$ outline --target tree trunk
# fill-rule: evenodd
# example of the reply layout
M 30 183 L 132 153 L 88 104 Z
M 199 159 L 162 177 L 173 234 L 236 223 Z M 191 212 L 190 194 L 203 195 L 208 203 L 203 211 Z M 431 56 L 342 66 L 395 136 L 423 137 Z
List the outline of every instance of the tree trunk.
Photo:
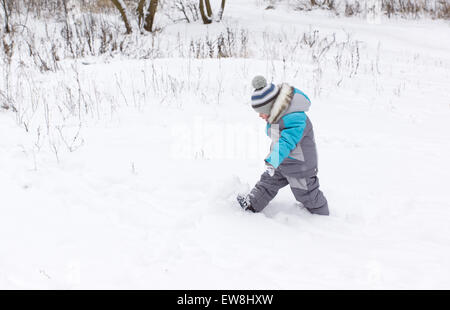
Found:
M 151 0 L 148 9 L 147 14 L 145 18 L 144 29 L 149 32 L 152 32 L 153 28 L 154 19 L 157 9 L 158 4 L 158 0 Z
M 226 2 L 226 0 L 222 0 L 221 4 L 221 8 L 218 15 L 218 21 L 221 21 L 223 16 L 224 11 Z
M 205 0 L 206 7 L 207 13 L 209 18 L 212 19 L 212 15 L 213 15 L 210 3 L 210 0 Z
M 202 19 L 204 24 L 211 24 L 212 22 L 212 14 L 211 7 L 209 1 L 209 0 L 199 0 L 199 7 Z M 206 8 L 207 12 L 205 14 L 205 6 L 204 1 L 206 2 Z
M 141 30 L 145 19 L 144 12 L 146 1 L 147 0 L 139 0 L 137 8 L 138 20 L 139 27 Z
M 213 20 L 213 13 L 211 7 L 210 0 L 200 0 L 199 3 L 199 7 L 202 19 L 204 24 L 211 24 Z M 217 21 L 221 21 L 222 19 L 226 3 L 226 0 L 222 0 L 221 2 L 221 6 L 217 15 L 214 19 Z M 205 13 L 205 9 L 206 7 L 206 11 Z
M 4 12 L 5 18 L 5 31 L 6 33 L 10 33 L 9 22 L 9 14 L 10 12 L 8 8 L 7 0 L 2 0 L 2 4 Z
M 125 3 L 121 0 L 111 0 L 114 5 L 119 11 L 126 28 L 126 34 L 128 34 L 132 33 L 132 29 L 129 18 L 128 19 L 127 9 Z

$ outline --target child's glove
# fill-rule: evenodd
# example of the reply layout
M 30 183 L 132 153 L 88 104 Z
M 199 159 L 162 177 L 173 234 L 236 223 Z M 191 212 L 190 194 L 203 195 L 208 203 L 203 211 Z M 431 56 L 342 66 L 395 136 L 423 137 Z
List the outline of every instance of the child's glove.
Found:
M 265 165 L 265 169 L 267 170 L 265 170 L 271 177 L 274 176 L 275 170 L 275 168 L 270 164 L 266 162 Z

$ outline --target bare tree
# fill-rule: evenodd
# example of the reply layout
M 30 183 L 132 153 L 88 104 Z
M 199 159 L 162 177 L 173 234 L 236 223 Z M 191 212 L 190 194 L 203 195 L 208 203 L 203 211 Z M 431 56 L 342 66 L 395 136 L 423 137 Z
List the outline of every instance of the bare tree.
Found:
M 149 32 L 152 32 L 153 30 L 154 19 L 157 11 L 158 4 L 158 0 L 139 0 L 137 8 L 138 18 L 139 27 L 144 29 Z
M 129 18 L 126 5 L 123 0 L 111 0 L 114 5 L 119 11 L 126 28 L 126 33 L 128 34 L 132 33 L 132 29 Z
M 172 3 L 172 8 L 176 9 L 177 11 L 181 13 L 184 17 L 183 19 L 187 21 L 189 24 L 191 21 L 195 21 L 200 18 L 199 13 L 199 8 L 195 1 L 194 3 L 194 0 L 175 0 L 173 4 Z M 167 13 L 166 15 L 170 18 L 171 18 Z
M 213 20 L 213 15 L 211 7 L 210 0 L 199 0 L 199 7 L 202 19 L 204 24 L 211 24 Z M 221 3 L 221 7 L 218 13 L 217 18 L 218 16 L 217 21 L 219 21 L 222 19 L 224 10 L 225 8 L 226 0 L 222 0 Z M 205 10 L 206 7 L 206 12 Z
M 221 3 L 221 7 L 218 14 L 218 21 L 221 21 L 223 16 L 224 11 L 226 2 L 226 0 L 222 0 Z
M 3 8 L 5 19 L 5 31 L 6 33 L 10 33 L 9 19 L 11 11 L 11 7 L 9 1 L 5 0 L 1 0 L 1 3 Z
M 209 0 L 199 0 L 199 7 L 202 19 L 204 24 L 211 24 L 212 22 L 212 12 Z M 206 7 L 206 13 L 205 10 L 205 5 Z
M 145 18 L 145 7 L 148 2 L 148 0 L 139 0 L 136 11 L 137 11 L 138 17 L 138 23 L 140 29 L 141 27 L 142 29 Z
M 144 28 L 147 31 L 152 32 L 153 28 L 154 19 L 157 9 L 158 4 L 158 0 L 151 0 L 148 9 L 147 14 L 145 19 Z

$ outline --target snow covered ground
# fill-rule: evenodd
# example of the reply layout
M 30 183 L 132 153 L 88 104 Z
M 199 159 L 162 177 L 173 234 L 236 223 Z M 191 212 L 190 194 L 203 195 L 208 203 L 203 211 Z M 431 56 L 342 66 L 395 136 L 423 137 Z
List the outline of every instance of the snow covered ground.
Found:
M 447 181 L 450 175 L 450 96 L 448 92 L 450 77 L 450 27 L 444 21 L 382 19 L 378 25 L 361 18 L 338 18 L 322 12 L 291 12 L 282 6 L 274 10 L 255 9 L 254 2 L 230 1 L 223 23 L 210 26 L 177 24 L 165 29 L 166 35 L 210 35 L 232 24 L 249 31 L 249 58 L 196 59 L 178 58 L 135 60 L 118 57 L 110 59 L 90 58 L 83 61 L 61 60 L 61 70 L 55 73 L 27 75 L 19 113 L 0 111 L 0 288 L 53 289 L 374 289 L 450 289 L 450 195 Z M 305 91 L 313 101 L 309 115 L 314 125 L 319 154 L 319 178 L 330 207 L 330 217 L 313 216 L 297 205 L 288 187 L 282 189 L 272 203 L 260 214 L 243 213 L 235 201 L 236 193 L 249 190 L 259 178 L 269 143 L 264 134 L 264 123 L 248 106 L 251 90 L 250 81 L 255 74 L 264 74 L 277 82 L 286 81 Z M 295 38 L 318 29 L 321 38 L 335 34 L 339 43 L 316 62 L 310 56 L 321 49 L 293 48 Z M 81 111 L 62 112 L 70 94 L 80 100 Z M 73 85 L 84 97 L 67 90 L 64 85 Z M 20 115 L 27 119 L 28 133 L 20 123 Z M 37 85 L 38 93 L 32 95 L 31 85 Z M 339 68 L 336 58 L 343 57 Z M 32 114 L 32 105 L 40 105 Z

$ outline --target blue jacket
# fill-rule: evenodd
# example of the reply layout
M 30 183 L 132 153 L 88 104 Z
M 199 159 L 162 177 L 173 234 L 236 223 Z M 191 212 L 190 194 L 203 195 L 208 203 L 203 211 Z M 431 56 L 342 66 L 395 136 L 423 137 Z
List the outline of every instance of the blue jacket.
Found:
M 270 154 L 264 160 L 275 168 L 281 169 L 284 174 L 299 177 L 311 176 L 317 174 L 317 154 L 312 124 L 305 113 L 309 108 L 311 104 L 310 99 L 301 91 L 284 83 L 281 88 L 280 93 L 275 102 L 269 117 L 266 129 L 267 135 L 271 137 L 272 141 Z

